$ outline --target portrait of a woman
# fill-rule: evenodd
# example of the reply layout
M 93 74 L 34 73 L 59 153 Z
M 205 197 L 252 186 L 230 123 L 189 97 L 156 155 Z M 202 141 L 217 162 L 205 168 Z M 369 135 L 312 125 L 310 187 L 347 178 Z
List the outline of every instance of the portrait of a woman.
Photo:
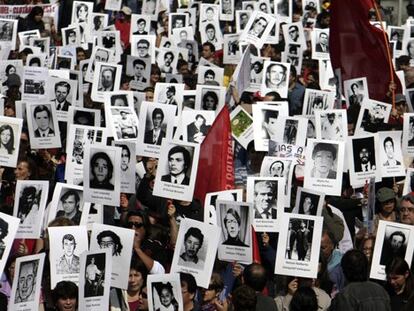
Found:
M 5 86 L 9 87 L 12 85 L 21 85 L 21 81 L 19 75 L 17 75 L 17 70 L 15 66 L 10 64 L 8 65 L 7 65 L 5 70 L 6 78 L 2 85 Z
M 238 211 L 232 208 L 229 208 L 226 213 L 226 215 L 224 219 L 224 223 L 227 234 L 227 238 L 225 242 L 223 242 L 223 245 L 239 246 L 244 247 L 249 247 L 240 239 L 241 223 L 241 219 L 240 215 Z
M 7 124 L 4 124 L 0 126 L 0 153 L 5 154 L 12 154 L 15 148 L 14 147 L 14 134 L 13 130 L 11 126 Z
M 114 190 L 114 185 L 110 181 L 113 175 L 113 164 L 111 160 L 107 154 L 103 152 L 98 152 L 92 156 L 90 163 L 91 178 L 90 183 L 90 188 L 93 188 L 109 190 Z
M 218 97 L 216 93 L 212 91 L 207 91 L 202 98 L 202 109 L 205 110 L 216 110 L 216 109 L 218 105 Z

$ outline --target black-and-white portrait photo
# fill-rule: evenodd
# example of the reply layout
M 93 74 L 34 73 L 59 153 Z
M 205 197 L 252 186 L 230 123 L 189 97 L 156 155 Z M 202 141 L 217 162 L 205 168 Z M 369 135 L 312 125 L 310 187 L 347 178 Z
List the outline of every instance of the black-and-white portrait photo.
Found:
M 141 91 L 146 88 L 149 84 L 149 80 L 151 71 L 151 62 L 150 58 L 133 58 L 135 59 L 130 59 L 130 61 L 132 69 L 129 73 L 132 77 L 132 78 L 129 83 L 132 89 Z M 127 72 L 128 70 L 128 65 L 127 67 Z
M 313 148 L 312 154 L 312 158 L 314 165 L 311 171 L 311 177 L 316 178 L 332 179 L 336 179 L 337 174 L 336 169 L 336 161 L 338 148 L 335 144 L 325 143 L 316 143 Z
M 103 151 L 99 151 L 91 155 L 90 162 L 90 180 L 89 184 L 90 188 L 110 190 L 114 190 L 114 163 L 113 159 L 111 159 L 114 155 Z
M 190 148 L 179 145 L 176 145 L 169 149 L 167 158 L 168 160 L 168 174 L 166 174 L 161 177 L 161 181 L 175 184 L 179 184 L 188 186 L 190 183 L 191 169 L 193 160 L 192 156 L 194 152 L 194 148 Z
M 166 124 L 163 123 L 165 116 L 163 110 L 160 108 L 156 108 L 152 110 L 152 113 L 149 108 L 149 110 L 151 117 L 149 121 L 148 119 L 149 113 L 147 113 L 147 118 L 146 123 L 150 125 L 146 129 L 144 137 L 144 143 L 146 144 L 161 145 L 161 141 L 166 135 Z
M 302 219 L 290 218 L 288 229 L 287 238 L 287 245 L 285 257 L 287 259 L 302 261 L 310 261 L 311 255 L 311 250 L 313 233 L 314 221 L 310 220 Z
M 254 216 L 255 219 L 277 219 L 277 211 L 278 189 L 278 181 L 262 180 L 254 180 L 254 207 L 255 211 Z
M 264 64 L 262 82 L 262 91 L 265 95 L 269 92 L 277 92 L 283 98 L 287 96 L 287 92 L 289 76 L 290 72 L 290 64 L 285 63 L 281 63 L 270 61 L 265 61 Z
M 90 15 L 93 11 L 93 4 L 89 2 L 74 1 L 73 3 L 72 12 L 72 24 L 77 24 L 85 22 L 89 22 L 89 19 Z
M 302 114 L 305 115 L 313 115 L 315 110 L 323 110 L 332 109 L 334 103 L 335 93 L 327 91 L 323 91 L 317 90 L 306 89 L 305 92 L 303 109 Z
M 410 147 L 414 147 L 414 116 L 410 116 L 408 121 L 409 127 L 407 132 L 408 134 L 407 146 Z
M 296 143 L 296 139 L 298 132 L 298 130 L 299 120 L 291 119 L 287 119 L 285 123 L 284 131 L 283 136 L 283 142 L 289 144 L 295 145 Z
M 0 213 L 0 268 L 2 271 L 5 265 L 15 237 L 20 223 L 20 219 L 16 217 L 13 217 L 3 213 Z
M 225 245 L 241 247 L 249 247 L 249 242 L 250 240 L 248 234 L 249 231 L 248 228 L 250 224 L 248 223 L 249 219 L 249 215 L 248 210 L 246 210 L 245 206 L 236 206 L 228 207 L 224 206 L 221 215 L 223 217 L 220 222 L 222 225 L 223 240 L 222 245 Z
M 37 260 L 27 261 L 20 263 L 20 270 L 18 274 L 18 280 L 16 294 L 14 302 L 15 304 L 25 302 L 30 302 L 34 300 L 36 291 L 36 286 L 37 272 L 40 259 Z
M 398 227 L 394 227 L 388 224 L 385 228 L 385 235 L 382 244 L 382 248 L 380 260 L 380 265 L 385 265 L 394 258 L 397 257 L 405 258 L 409 234 L 410 236 L 410 231 Z
M 5 166 L 11 167 L 15 167 L 17 163 L 18 152 L 20 144 L 20 136 L 22 128 L 23 120 L 21 119 L 9 117 L 0 117 L 0 165 Z
M 357 124 L 355 132 L 357 134 L 364 132 L 373 133 L 377 132 L 380 127 L 383 123 L 388 122 L 392 105 L 372 100 L 365 100 L 361 106 Z
M 55 132 L 53 118 L 51 110 L 50 104 L 46 104 L 42 105 L 32 106 L 33 110 L 33 115 L 32 113 L 33 118 L 34 130 L 34 137 L 53 137 L 56 135 Z
M 208 132 L 211 126 L 211 116 L 214 120 L 214 112 L 209 111 L 204 113 L 197 113 L 194 117 L 189 120 L 193 121 L 186 126 L 186 133 L 187 141 L 193 143 L 202 143 Z M 190 115 L 193 115 L 193 113 L 186 114 L 186 112 L 183 112 L 182 117 L 183 118 Z M 207 124 L 207 119 L 205 115 L 210 116 Z M 186 124 L 185 119 L 182 119 Z
M 134 35 L 148 35 L 150 30 L 151 18 L 150 16 L 140 15 L 133 14 L 131 20 L 131 34 Z
M 55 106 L 57 111 L 68 111 L 69 107 L 73 104 L 68 100 L 70 98 L 71 90 L 71 86 L 68 82 L 64 81 L 59 81 L 54 84 L 54 97 L 51 101 Z
M 260 10 L 254 10 L 251 14 L 247 23 L 243 31 L 240 36 L 240 40 L 246 42 L 250 43 L 256 47 L 260 49 L 266 41 L 268 37 L 276 22 L 276 18 L 272 15 Z M 268 6 L 266 3 L 260 3 L 265 5 Z
M 325 195 L 322 193 L 308 189 L 306 189 L 299 187 L 297 193 L 295 206 L 292 212 L 304 215 L 320 216 L 322 211 L 322 207 L 324 200 Z
M 0 41 L 4 42 L 12 42 L 14 34 L 16 33 L 14 29 L 17 24 L 14 20 L 9 19 L 0 19 Z M 13 47 L 16 44 L 12 44 Z
M 42 188 L 35 184 L 31 185 L 26 185 L 24 186 L 22 185 L 20 189 L 20 194 L 18 204 L 17 217 L 20 218 L 20 224 L 25 226 L 28 225 L 33 225 L 39 221 L 40 204 L 42 193 Z
M 56 217 L 64 217 L 70 219 L 77 225 L 79 225 L 82 217 L 82 212 L 81 208 L 83 204 L 82 203 L 81 199 L 83 195 L 82 191 L 68 188 L 67 191 L 63 191 L 62 190 L 59 205 L 63 208 L 57 212 Z
M 358 105 L 360 106 L 365 98 L 368 98 L 367 82 L 366 78 L 358 78 L 360 79 L 345 80 L 344 83 L 345 96 L 348 106 Z
M 345 141 L 347 134 L 347 116 L 345 110 L 337 109 L 330 109 L 326 110 L 314 110 L 316 125 L 316 137 L 319 139 L 325 139 L 332 140 Z
M 375 170 L 377 166 L 376 161 L 375 152 L 374 137 L 365 137 L 354 139 L 352 140 L 354 167 L 355 172 L 367 172 Z
M 402 151 L 401 147 L 401 143 L 402 131 L 380 131 L 379 134 L 379 142 L 381 146 L 379 150 L 380 157 L 381 161 L 381 173 L 382 177 L 405 176 L 405 169 L 403 161 Z
M 112 127 L 114 136 L 116 140 L 127 140 L 136 139 L 138 135 L 138 119 L 135 112 L 132 108 L 123 108 L 123 109 L 115 107 L 110 107 L 110 119 L 112 122 Z
M 62 238 L 62 245 L 61 243 L 62 254 L 56 264 L 56 268 L 57 274 L 72 274 L 80 272 L 80 264 L 79 255 L 75 255 L 75 251 L 77 243 L 74 235 L 67 233 Z
M 152 297 L 148 297 L 148 299 L 151 299 L 153 308 L 152 310 L 159 311 L 167 311 L 165 310 L 178 311 L 183 307 L 179 305 L 178 298 L 180 291 L 176 288 L 177 284 L 173 282 L 167 282 L 154 282 L 147 285 L 152 287 Z
M 315 51 L 318 52 L 329 53 L 329 33 L 328 35 L 327 31 L 318 31 L 320 32 L 316 32 L 317 36 L 316 44 L 315 47 Z
M 102 66 L 101 68 L 100 75 L 98 91 L 114 91 L 115 75 L 116 71 L 114 67 L 108 66 Z
M 86 258 L 85 278 L 84 295 L 85 298 L 98 296 L 102 296 L 104 293 L 105 271 L 106 264 L 105 259 L 105 253 L 99 253 L 97 254 L 87 255 Z
M 207 239 L 198 227 L 190 227 L 186 232 L 184 236 L 183 247 L 182 245 L 181 254 L 179 257 L 178 264 L 183 266 L 190 267 L 201 270 L 204 269 L 205 259 L 205 252 L 201 254 L 200 250 L 203 246 L 207 250 Z
M 251 14 L 251 11 L 245 10 L 237 10 L 236 13 L 236 26 L 237 32 L 240 32 L 244 30 L 247 25 L 248 22 Z
M 173 50 L 167 49 L 159 49 L 158 57 L 157 58 L 157 62 L 161 71 L 161 73 L 167 74 L 168 73 L 172 73 L 176 72 L 175 68 L 178 60 L 178 56 L 175 54 Z
M 133 35 L 131 39 L 131 55 L 137 57 L 142 60 L 145 59 L 149 59 L 154 60 L 155 58 L 155 36 L 153 35 Z
M 92 100 L 98 101 L 100 102 L 104 102 L 104 97 L 106 92 L 115 91 L 119 89 L 122 67 L 123 66 L 119 65 L 97 62 L 95 68 L 93 76 L 92 92 L 91 94 Z

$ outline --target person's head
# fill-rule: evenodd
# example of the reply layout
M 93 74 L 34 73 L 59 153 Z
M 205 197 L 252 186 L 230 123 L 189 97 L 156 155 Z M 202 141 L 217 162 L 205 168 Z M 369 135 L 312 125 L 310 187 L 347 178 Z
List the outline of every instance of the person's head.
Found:
M 15 176 L 16 180 L 26 180 L 32 178 L 32 179 L 36 178 L 36 163 L 32 160 L 28 158 L 18 161 L 15 171 Z
M 140 39 L 137 43 L 137 49 L 139 58 L 140 57 L 146 57 L 148 55 L 148 51 L 150 46 L 150 42 L 148 40 L 144 39 Z
M 2 147 L 6 148 L 6 149 L 10 155 L 13 152 L 14 148 L 14 135 L 12 127 L 8 124 L 4 124 L 0 126 L 0 143 Z
M 56 286 L 52 292 L 52 296 L 53 300 L 55 306 L 58 311 L 76 311 L 78 304 L 78 286 L 74 283 L 70 281 L 61 281 L 56 284 Z
M 59 81 L 59 82 L 55 84 L 55 94 L 57 101 L 61 103 L 61 102 L 65 101 L 70 92 L 71 86 L 70 88 L 70 84 L 64 81 Z
M 170 66 L 172 63 L 174 59 L 174 54 L 170 51 L 169 51 L 164 54 L 164 62 L 165 66 Z
M 43 8 L 39 6 L 35 6 L 31 11 L 28 16 L 27 18 L 28 20 L 32 20 L 37 23 L 40 23 L 42 20 L 44 12 Z
M 104 68 L 101 72 L 101 81 L 102 85 L 104 88 L 108 88 L 112 87 L 114 82 L 115 70 L 111 68 Z
M 33 115 L 36 123 L 39 129 L 43 131 L 46 130 L 49 126 L 50 119 L 51 117 L 51 113 L 48 107 L 44 105 L 40 105 L 36 106 L 33 112 Z
M 244 285 L 242 285 L 238 287 L 232 292 L 231 298 L 234 311 L 255 311 L 256 309 L 257 298 L 256 293 L 250 286 Z
M 140 291 L 142 287 L 146 284 L 147 279 L 148 271 L 144 264 L 140 261 L 134 258 L 131 261 L 129 273 L 128 286 L 128 292 L 130 292 L 135 293 Z
M 318 305 L 318 301 L 315 292 L 311 287 L 304 286 L 300 287 L 299 287 L 293 295 L 290 305 L 290 311 L 316 311 L 319 309 Z
M 166 97 L 169 98 L 170 98 L 176 94 L 176 90 L 175 86 L 172 85 L 172 86 L 167 87 L 166 92 Z
M 311 197 L 307 196 L 306 195 L 303 201 L 303 205 L 301 206 L 303 210 L 303 213 L 307 215 L 310 215 L 313 208 L 314 207 L 312 201 Z
M 112 256 L 119 256 L 121 253 L 123 247 L 121 243 L 120 237 L 114 232 L 109 230 L 104 230 L 97 235 L 97 242 L 100 248 L 103 249 L 107 248 L 111 249 Z
M 263 67 L 263 66 L 262 62 L 258 61 L 257 61 L 253 63 L 253 69 L 255 72 L 256 73 L 260 73 L 262 71 Z
M 412 275 L 409 267 L 407 263 L 403 258 L 399 257 L 393 257 L 386 265 L 385 270 L 387 277 L 387 281 L 393 289 L 396 294 L 400 294 L 402 292 L 407 289 L 409 294 L 412 289 L 412 279 Z M 411 288 L 407 288 L 407 285 L 411 287 Z M 411 284 L 406 284 L 410 282 Z
M 229 208 L 226 213 L 224 220 L 225 227 L 227 232 L 229 236 L 229 238 L 239 238 L 240 227 L 241 223 L 241 219 L 238 211 L 232 208 Z
M 67 43 L 70 44 L 75 44 L 76 42 L 76 31 L 73 29 L 68 29 L 66 32 Z
M 109 52 L 106 50 L 101 49 L 97 49 L 95 53 L 95 61 L 98 62 L 107 62 L 109 58 Z
M 74 253 L 74 251 L 76 247 L 76 242 L 75 237 L 71 234 L 65 234 L 62 238 L 62 248 L 63 246 L 64 255 L 67 257 L 72 257 Z
M 196 257 L 198 253 L 198 252 L 202 246 L 204 238 L 204 236 L 199 228 L 194 227 L 190 227 L 185 234 L 184 237 L 185 254 L 187 258 L 192 259 Z
M 281 177 L 283 176 L 284 168 L 284 164 L 282 161 L 278 160 L 272 163 L 269 168 L 269 172 L 272 177 Z
M 272 63 L 267 67 L 266 76 L 266 83 L 270 83 L 274 85 L 278 86 L 284 82 L 285 82 L 287 69 L 284 65 L 280 64 L 276 64 Z
M 79 194 L 76 190 L 70 189 L 60 198 L 65 215 L 71 215 L 75 213 L 79 210 L 80 198 Z
M 299 37 L 299 30 L 298 26 L 294 25 L 293 25 L 288 28 L 288 33 L 291 39 L 291 40 L 296 41 Z
M 264 13 L 268 13 L 267 9 L 268 11 L 267 4 L 264 2 L 260 4 L 259 7 L 260 11 L 262 11 Z
M 137 21 L 137 28 L 138 32 L 142 32 L 141 33 L 145 31 L 146 24 L 146 20 L 143 18 L 139 18 Z
M 127 99 L 126 95 L 122 94 L 118 94 L 116 95 L 112 95 L 111 98 L 111 106 L 128 106 Z
M 175 28 L 181 28 L 185 26 L 185 22 L 184 17 L 180 16 L 176 16 L 175 21 L 174 29 Z
M 140 240 L 143 241 L 146 235 L 146 230 L 148 223 L 148 219 L 146 215 L 140 211 L 136 210 L 137 211 L 130 211 L 127 216 L 127 220 L 126 227 L 130 228 L 135 230 L 135 237 Z
M 218 97 L 216 93 L 212 91 L 207 91 L 202 98 L 202 106 L 203 110 L 216 110 L 218 103 Z
M 207 35 L 208 40 L 214 40 L 216 35 L 216 30 L 213 24 L 207 24 L 205 28 L 205 31 Z
M 312 158 L 314 161 L 315 169 L 319 174 L 324 175 L 328 174 L 328 173 L 331 169 L 335 160 L 336 160 L 337 151 L 335 147 L 331 144 L 325 143 L 317 143 L 314 147 L 312 154 Z
M 131 153 L 127 145 L 122 145 L 121 156 L 121 168 L 124 172 L 125 171 L 128 169 L 129 161 L 130 163 Z
M 188 273 L 181 272 L 180 275 L 180 280 L 182 292 L 184 306 L 188 305 L 189 303 L 193 302 L 197 292 L 197 284 L 195 279 L 194 276 Z
M 175 146 L 169 150 L 168 155 L 168 162 L 170 174 L 174 176 L 177 176 L 181 174 L 186 174 L 187 171 L 190 165 L 191 159 L 190 153 L 185 147 L 181 146 Z
M 220 274 L 215 272 L 213 272 L 210 278 L 210 280 L 209 285 L 207 289 L 202 289 L 202 302 L 203 304 L 208 303 L 215 299 L 215 298 L 219 296 L 220 292 L 222 291 L 224 287 L 224 283 L 222 278 Z
M 215 73 L 212 69 L 208 69 L 204 74 L 204 81 L 205 83 L 214 81 L 215 79 Z
M 408 194 L 404 196 L 403 197 L 400 204 L 400 210 L 399 208 L 400 214 L 400 219 L 401 223 L 407 224 L 410 225 L 414 225 L 414 197 L 412 194 Z
M 245 26 L 247 23 L 249 19 L 249 17 L 247 13 L 241 13 L 240 16 L 240 24 Z
M 35 260 L 30 261 L 26 261 L 21 263 L 20 267 L 17 292 L 22 301 L 26 301 L 32 294 L 35 289 L 36 278 L 37 272 L 37 265 Z
M 403 247 L 406 240 L 406 237 L 402 231 L 395 231 L 390 235 L 389 240 L 391 246 L 394 251 L 397 251 Z
M 255 20 L 253 25 L 252 28 L 255 33 L 257 36 L 261 36 L 265 29 L 266 29 L 268 22 L 265 17 L 259 17 L 259 18 Z
M 364 253 L 360 251 L 355 249 L 351 249 L 344 254 L 341 260 L 341 265 L 344 275 L 346 279 L 349 283 L 354 282 L 363 282 L 367 281 L 368 275 L 368 261 Z
M 207 7 L 205 11 L 205 13 L 207 20 L 211 21 L 212 19 L 213 21 L 214 13 L 214 9 L 211 7 Z
M 155 129 L 156 129 L 160 128 L 163 122 L 164 118 L 164 114 L 163 110 L 159 108 L 155 108 L 152 113 L 152 121 L 154 128 Z
M 264 123 L 263 125 L 267 132 L 270 137 L 275 136 L 278 130 L 279 130 L 278 126 L 277 119 L 279 115 L 279 112 L 274 110 L 265 110 L 264 113 Z
M 333 234 L 329 230 L 325 229 L 324 228 L 322 235 L 320 249 L 321 251 L 321 255 L 328 261 L 335 248 L 335 239 Z
M 82 3 L 81 3 L 77 6 L 76 10 L 76 14 L 78 18 L 79 22 L 86 21 L 88 16 L 88 6 L 86 4 Z
M 362 165 L 368 164 L 370 160 L 371 156 L 371 152 L 368 147 L 364 147 L 364 145 L 360 150 L 359 155 L 360 161 Z
M 271 181 L 259 181 L 255 183 L 254 187 L 255 199 L 254 198 L 255 207 L 259 209 L 260 210 L 267 211 L 272 208 L 272 206 L 274 203 L 274 196 L 276 183 L 275 183 Z
M 394 192 L 391 188 L 383 187 L 377 191 L 376 196 L 377 199 L 379 203 L 379 212 L 383 214 L 387 214 L 387 215 L 393 212 L 396 206 L 396 201 Z
M 328 45 L 328 34 L 324 32 L 321 32 L 319 35 L 319 42 L 323 45 Z
M 29 62 L 29 66 L 41 67 L 39 66 L 41 66 L 41 62 L 39 58 L 38 57 L 35 57 L 31 58 Z
M 93 19 L 94 29 L 95 31 L 100 30 L 102 26 L 102 23 L 103 17 L 98 15 L 96 17 L 95 15 Z
M 143 60 L 139 59 L 135 59 L 133 62 L 134 72 L 135 76 L 138 77 L 142 77 L 145 69 L 146 68 L 146 64 Z
M 113 170 L 113 165 L 111 160 L 107 154 L 103 152 L 96 152 L 92 157 L 90 162 L 91 172 L 94 181 L 98 181 L 96 182 L 101 183 L 107 182 L 112 178 Z
M 204 116 L 200 114 L 197 114 L 195 118 L 195 124 L 199 127 L 205 124 L 206 120 Z
M 372 236 L 368 236 L 363 239 L 361 243 L 360 249 L 364 254 L 367 258 L 369 262 L 371 262 L 374 248 L 375 240 L 376 239 Z
M 202 57 L 208 60 L 209 60 L 213 57 L 216 50 L 214 45 L 210 42 L 204 42 L 202 46 Z
M 385 152 L 388 158 L 391 159 L 394 157 L 394 143 L 392 138 L 388 136 L 388 137 L 385 138 L 383 144 Z
M 173 288 L 169 281 L 166 283 L 161 283 L 158 287 L 157 285 L 156 290 L 160 299 L 161 304 L 165 307 L 169 307 L 173 302 L 175 300 L 173 292 Z
M 267 279 L 266 271 L 264 267 L 260 264 L 257 263 L 253 263 L 244 268 L 243 277 L 244 284 L 250 287 L 256 291 L 257 292 L 262 292 L 266 285 Z
M 2 241 L 8 234 L 8 227 L 9 227 L 7 222 L 1 218 L 0 219 L 0 241 Z
M 16 70 L 17 71 L 15 66 L 10 64 L 8 65 L 7 65 L 5 70 L 6 76 L 9 76 L 11 74 L 16 74 Z

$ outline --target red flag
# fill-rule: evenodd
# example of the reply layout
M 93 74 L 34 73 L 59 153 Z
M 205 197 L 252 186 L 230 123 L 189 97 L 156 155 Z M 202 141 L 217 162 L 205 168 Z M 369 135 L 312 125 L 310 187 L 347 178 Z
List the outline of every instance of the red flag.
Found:
M 375 100 L 384 101 L 389 88 L 389 84 L 392 76 L 397 84 L 397 93 L 401 93 L 401 84 L 393 69 L 390 65 L 387 50 L 388 40 L 381 30 L 369 23 L 368 12 L 373 6 L 372 0 L 334 0 L 330 8 L 331 12 L 330 33 L 330 54 L 333 69 L 341 68 L 341 73 L 342 81 L 354 78 L 367 77 L 370 98 Z
M 206 193 L 234 189 L 234 171 L 233 156 L 232 141 L 230 123 L 230 117 L 228 109 L 225 104 L 213 124 L 201 145 L 197 176 L 194 194 L 194 197 L 204 202 Z
M 253 244 L 252 242 L 253 250 L 253 262 L 261 264 L 261 258 L 260 254 L 259 247 L 255 230 L 254 229 L 252 225 L 252 238 Z

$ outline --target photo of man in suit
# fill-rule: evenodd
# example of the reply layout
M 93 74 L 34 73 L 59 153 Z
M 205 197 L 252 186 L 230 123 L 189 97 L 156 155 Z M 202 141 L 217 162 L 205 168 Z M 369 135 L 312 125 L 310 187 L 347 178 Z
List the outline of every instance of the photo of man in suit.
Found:
M 137 29 L 134 33 L 133 31 L 133 35 L 148 35 L 148 32 L 146 30 L 146 23 L 147 23 L 145 19 L 143 18 L 139 18 L 137 21 Z
M 65 234 L 62 239 L 63 254 L 58 260 L 56 268 L 57 274 L 75 274 L 80 272 L 80 261 L 79 257 L 74 254 L 74 250 L 76 249 L 76 242 L 75 237 L 71 234 Z
M 277 181 L 257 181 L 254 186 L 254 199 L 255 215 L 255 219 L 276 219 L 277 215 L 276 205 L 277 193 Z
M 401 162 L 395 159 L 394 146 L 394 142 L 392 138 L 388 136 L 389 137 L 386 137 L 383 143 L 383 145 L 387 159 L 383 164 L 385 166 L 397 166 L 401 165 Z
M 115 69 L 111 67 L 102 67 L 101 70 L 101 76 L 100 81 L 101 87 L 97 89 L 99 90 L 97 91 L 114 91 Z
M 354 162 L 355 172 L 366 172 L 371 171 L 376 169 L 375 154 L 373 152 L 374 148 L 374 144 L 373 137 L 368 137 L 370 138 L 366 138 L 355 140 L 353 140 Z
M 140 59 L 136 59 L 133 61 L 134 75 L 133 80 L 130 82 L 141 83 L 146 83 L 147 81 L 147 79 L 144 75 L 146 67 L 146 63 L 142 60 Z
M 318 52 L 329 53 L 329 41 L 328 34 L 324 32 L 320 32 L 319 35 L 319 39 L 315 46 L 315 51 Z
M 190 142 L 201 143 L 204 139 L 207 134 L 210 127 L 206 125 L 206 118 L 200 114 L 196 114 L 195 121 L 191 123 L 187 126 L 187 138 L 188 142 Z
M 313 178 L 336 179 L 337 175 L 335 170 L 333 170 L 333 165 L 336 159 L 337 154 L 337 150 L 335 146 L 331 144 L 325 143 L 317 143 L 314 147 L 312 154 L 312 158 L 314 162 L 314 166 L 311 171 L 311 177 Z
M 189 185 L 190 179 L 186 174 L 191 162 L 191 156 L 189 151 L 185 147 L 181 146 L 175 146 L 169 150 L 168 154 L 168 158 L 169 174 L 161 176 L 161 181 L 166 182 L 177 184 L 185 185 Z
M 34 136 L 37 137 L 54 137 L 55 135 L 54 131 L 51 127 L 50 125 L 51 117 L 51 113 L 49 109 L 46 105 L 40 105 L 36 106 L 33 112 L 34 119 L 37 126 L 37 128 L 34 132 Z
M 161 145 L 161 143 L 162 139 L 166 137 L 166 132 L 162 129 L 162 125 L 164 118 L 164 114 L 163 110 L 159 108 L 155 108 L 152 113 L 152 123 L 153 127 L 152 129 L 145 132 L 144 137 L 144 143 L 146 144 Z
M 71 104 L 67 99 L 71 89 L 70 84 L 64 81 L 60 81 L 55 84 L 55 99 L 52 100 L 52 103 L 54 103 L 56 107 L 56 110 L 63 111 L 68 111 L 68 109 Z

